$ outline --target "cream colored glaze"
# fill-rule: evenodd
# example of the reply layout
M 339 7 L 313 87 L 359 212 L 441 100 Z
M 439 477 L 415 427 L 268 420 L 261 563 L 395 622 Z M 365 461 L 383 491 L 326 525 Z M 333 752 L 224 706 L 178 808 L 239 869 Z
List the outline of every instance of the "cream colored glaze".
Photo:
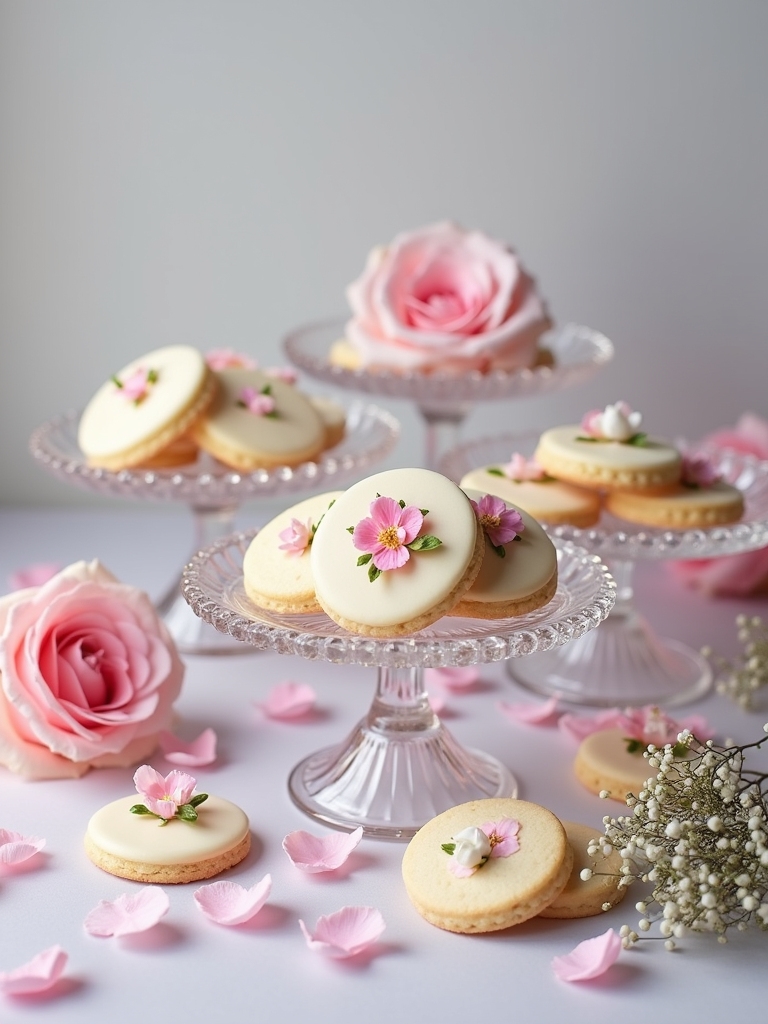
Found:
M 128 451 L 159 433 L 170 422 L 192 405 L 203 387 L 207 372 L 204 358 L 199 351 L 189 346 L 177 345 L 155 350 L 131 362 L 115 375 L 122 382 L 138 369 L 155 370 L 158 376 L 156 383 L 149 386 L 147 396 L 138 405 L 126 397 L 111 379 L 102 385 L 85 408 L 78 429 L 78 444 L 85 455 L 95 459 L 112 456 Z
M 220 856 L 240 843 L 249 830 L 249 823 L 246 814 L 234 804 L 220 797 L 210 796 L 198 809 L 198 820 L 192 824 L 175 818 L 162 827 L 155 816 L 130 814 L 130 807 L 141 802 L 140 797 L 136 794 L 115 801 L 103 807 L 92 816 L 87 827 L 88 837 L 103 851 L 124 860 L 161 865 L 186 864 Z
M 606 496 L 606 509 L 614 515 L 644 525 L 677 527 L 714 525 L 737 521 L 743 513 L 744 504 L 741 492 L 736 488 L 724 482 L 719 482 L 707 487 L 693 488 L 681 486 L 672 492 L 662 495 L 648 495 L 616 493 Z
M 551 579 L 557 568 L 557 556 L 555 547 L 539 523 L 525 510 L 519 509 L 525 528 L 520 535 L 520 539 L 509 542 L 505 547 L 506 556 L 502 558 L 494 551 L 486 535 L 486 550 L 480 571 L 473 584 L 464 596 L 463 601 L 490 603 L 520 600 L 538 591 Z M 466 489 L 468 496 L 476 502 L 488 492 Z
M 346 427 L 346 411 L 343 406 L 331 399 L 324 396 L 309 396 L 311 403 L 322 419 L 326 431 L 325 446 L 332 447 L 339 443 L 344 436 Z
M 647 759 L 642 756 L 642 751 L 628 753 L 625 730 L 617 728 L 596 731 L 585 738 L 579 747 L 578 756 L 584 766 L 589 768 L 594 774 L 595 778 L 603 777 L 615 780 L 621 791 L 617 795 L 621 800 L 627 791 L 636 794 L 644 787 L 647 780 L 654 775 L 654 770 L 649 767 Z
M 544 481 L 515 481 L 489 473 L 487 466 L 468 472 L 459 485 L 465 490 L 473 489 L 498 496 L 507 502 L 527 511 L 537 520 L 559 524 L 576 520 L 575 525 L 584 526 L 597 521 L 600 513 L 600 498 L 596 493 L 565 482 L 552 479 Z
M 474 553 L 476 537 L 476 518 L 468 498 L 453 482 L 437 473 L 422 469 L 396 469 L 377 474 L 355 484 L 342 495 L 328 512 L 311 548 L 311 562 L 317 596 L 321 603 L 352 622 L 373 627 L 388 627 L 417 618 L 446 598 L 466 573 Z M 413 552 L 405 567 L 383 573 L 373 584 L 368 578 L 368 566 L 357 566 L 358 552 L 347 529 L 369 516 L 370 505 L 378 493 L 429 510 L 421 533 L 439 536 L 443 546 L 426 552 Z
M 549 429 L 542 434 L 534 458 L 543 464 L 548 452 L 557 460 L 565 459 L 578 463 L 603 467 L 611 471 L 626 469 L 636 472 L 656 470 L 672 472 L 680 466 L 680 455 L 672 446 L 662 441 L 649 439 L 646 445 L 640 446 L 610 441 L 578 441 L 577 437 L 584 436 L 581 426 L 568 425 Z
M 307 499 L 281 513 L 262 528 L 249 545 L 244 558 L 243 567 L 246 590 L 282 602 L 303 602 L 314 595 L 314 582 L 310 559 L 310 547 L 300 555 L 294 555 L 280 549 L 281 540 L 278 535 L 288 527 L 293 517 L 304 523 L 309 519 L 316 525 L 331 503 L 345 492 L 333 491 Z

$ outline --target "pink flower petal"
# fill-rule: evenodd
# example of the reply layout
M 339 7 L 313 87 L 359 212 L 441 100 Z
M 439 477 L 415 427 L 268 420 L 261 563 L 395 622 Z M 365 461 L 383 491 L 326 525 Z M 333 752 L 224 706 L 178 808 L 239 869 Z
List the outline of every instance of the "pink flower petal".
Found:
M 476 873 L 478 867 L 471 867 L 460 864 L 454 857 L 451 857 L 447 865 L 449 871 L 455 876 L 459 878 L 466 878 L 471 876 Z
M 9 573 L 8 582 L 12 591 L 41 586 L 54 577 L 62 568 L 61 563 L 51 562 L 43 562 L 39 563 L 32 563 Z
M 21 863 L 32 857 L 45 846 L 46 839 L 30 836 L 26 836 L 10 830 L 0 829 L 0 864 L 9 866 Z
M 316 694 L 313 688 L 307 684 L 288 681 L 277 685 L 271 690 L 266 699 L 260 706 L 263 712 L 269 717 L 277 719 L 290 719 L 299 717 L 305 714 L 313 708 L 316 700 Z
M 441 695 L 437 695 L 429 694 L 428 699 L 429 705 L 434 714 L 439 715 L 444 711 L 447 705 L 447 702 L 445 697 Z
M 48 990 L 57 982 L 66 967 L 68 955 L 60 946 L 56 945 L 43 951 L 21 966 L 8 972 L 0 972 L 0 991 L 11 996 L 35 994 Z
M 90 935 L 102 937 L 117 937 L 146 931 L 155 926 L 168 911 L 170 905 L 168 896 L 160 886 L 147 886 L 136 892 L 124 893 L 113 901 L 102 900 L 85 918 L 84 927 Z
M 376 908 L 364 906 L 347 906 L 330 915 L 320 917 L 316 924 L 314 933 L 310 932 L 302 920 L 298 921 L 310 949 L 324 953 L 331 957 L 339 959 L 355 956 L 377 941 L 385 928 L 385 923 L 380 912 Z
M 232 881 L 218 881 L 197 889 L 192 895 L 199 909 L 209 920 L 224 926 L 235 926 L 249 921 L 262 909 L 270 895 L 272 887 L 272 876 L 268 873 L 262 880 L 247 889 Z
M 592 979 L 601 975 L 615 962 L 621 951 L 621 939 L 613 929 L 608 929 L 605 933 L 579 943 L 569 954 L 561 957 L 555 957 L 552 962 L 553 971 L 559 979 L 570 982 Z
M 334 833 L 320 837 L 301 830 L 292 832 L 285 836 L 282 845 L 284 850 L 291 861 L 297 868 L 308 873 L 317 873 L 335 870 L 346 862 L 349 856 L 362 840 L 363 830 L 361 826 L 351 833 Z
M 521 724 L 536 725 L 550 724 L 559 717 L 559 702 L 556 697 L 552 697 L 542 704 L 511 704 L 501 701 L 496 705 L 504 714 L 513 721 Z
M 620 709 L 614 708 L 600 712 L 593 716 L 582 716 L 571 713 L 562 714 L 558 722 L 559 728 L 572 739 L 579 743 L 585 738 L 593 733 L 598 731 L 621 726 L 624 717 Z
M 425 684 L 429 687 L 435 685 L 442 686 L 452 691 L 458 691 L 470 689 L 478 682 L 480 674 L 477 666 L 467 667 L 429 668 L 424 671 Z
M 186 744 L 169 731 L 162 731 L 159 736 L 159 744 L 165 758 L 169 762 L 187 767 L 197 767 L 212 764 L 216 759 L 217 736 L 213 728 L 207 728 L 195 739 Z

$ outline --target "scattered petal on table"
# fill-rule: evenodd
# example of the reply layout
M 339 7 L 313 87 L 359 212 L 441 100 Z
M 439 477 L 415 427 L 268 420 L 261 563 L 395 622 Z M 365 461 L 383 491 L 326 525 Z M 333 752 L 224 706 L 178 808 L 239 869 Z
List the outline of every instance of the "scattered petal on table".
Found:
M 84 928 L 92 935 L 102 937 L 122 936 L 146 931 L 156 925 L 169 909 L 169 898 L 162 888 L 155 886 L 147 886 L 136 892 L 123 894 L 113 901 L 102 901 L 85 917 Z
M 621 939 L 613 929 L 608 929 L 605 933 L 579 943 L 569 954 L 561 957 L 555 957 L 552 962 L 553 971 L 559 979 L 570 982 L 593 979 L 604 973 L 617 959 L 621 950 Z
M 479 669 L 475 666 L 465 667 L 430 668 L 424 670 L 425 685 L 428 687 L 434 685 L 442 686 L 450 690 L 457 691 L 471 688 L 479 679 Z
M 431 709 L 436 715 L 440 715 L 445 709 L 447 705 L 447 701 L 443 695 L 430 694 L 428 697 L 428 701 Z
M 597 731 L 617 727 L 622 724 L 623 716 L 618 707 L 600 712 L 593 716 L 582 716 L 571 713 L 562 714 L 557 725 L 563 732 L 576 742 L 580 742 L 588 736 Z
M 297 868 L 308 873 L 317 873 L 335 870 L 343 864 L 362 839 L 364 829 L 360 827 L 349 834 L 338 832 L 323 836 L 316 836 L 305 831 L 295 831 L 285 836 L 282 845 L 288 857 Z
M 313 688 L 307 684 L 289 681 L 276 685 L 267 696 L 266 700 L 259 705 L 264 713 L 270 718 L 285 719 L 296 718 L 305 714 L 313 708 L 316 700 L 316 694 Z
M 556 697 L 552 697 L 542 704 L 527 703 L 523 704 L 510 704 L 502 701 L 498 703 L 499 709 L 511 720 L 521 724 L 538 725 L 550 724 L 559 717 L 559 702 Z
M 59 563 L 53 562 L 42 562 L 28 565 L 11 572 L 7 578 L 12 591 L 41 586 L 47 582 L 64 567 Z
M 163 754 L 166 760 L 174 764 L 189 767 L 198 767 L 212 764 L 216 759 L 217 734 L 212 728 L 206 728 L 195 740 L 185 743 L 169 731 L 160 732 L 159 743 Z
M 247 889 L 233 881 L 218 881 L 199 888 L 192 894 L 198 907 L 207 918 L 215 923 L 226 926 L 238 925 L 249 921 L 262 909 L 270 895 L 272 887 L 272 879 L 270 874 L 266 874 L 262 880 Z
M 0 829 L 0 864 L 9 866 L 21 863 L 32 857 L 45 846 L 46 839 L 30 836 L 26 836 L 10 830 Z
M 69 956 L 60 946 L 55 945 L 38 954 L 29 961 L 16 969 L 6 972 L 0 972 L 0 991 L 7 995 L 28 995 L 43 992 L 51 988 L 58 981 L 66 966 Z
M 385 923 L 380 912 L 376 908 L 363 906 L 347 906 L 330 915 L 319 917 L 313 934 L 302 921 L 298 921 L 310 949 L 321 952 L 336 959 L 341 959 L 355 956 L 377 941 L 385 928 Z

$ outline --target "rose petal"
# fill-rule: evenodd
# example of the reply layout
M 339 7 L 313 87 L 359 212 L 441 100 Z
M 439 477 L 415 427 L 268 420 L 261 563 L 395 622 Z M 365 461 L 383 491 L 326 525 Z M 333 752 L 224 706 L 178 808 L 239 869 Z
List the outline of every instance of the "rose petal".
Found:
M 220 925 L 229 926 L 239 925 L 251 919 L 262 909 L 270 895 L 272 886 L 271 874 L 266 874 L 262 880 L 247 889 L 232 881 L 218 881 L 202 887 L 194 892 L 193 896 L 199 910 L 210 920 Z
M 186 744 L 169 731 L 162 731 L 159 736 L 159 744 L 165 758 L 169 762 L 187 767 L 197 767 L 212 764 L 216 759 L 217 734 L 212 728 L 207 728 L 195 739 Z
M 468 667 L 428 668 L 424 671 L 425 684 L 429 686 L 434 685 L 443 686 L 452 691 L 458 691 L 470 689 L 479 679 L 479 669 L 475 666 Z
M 260 706 L 262 711 L 269 717 L 277 719 L 290 719 L 299 717 L 305 714 L 313 708 L 316 700 L 316 694 L 313 688 L 307 684 L 288 681 L 277 685 L 269 693 L 266 699 Z
M 282 844 L 284 850 L 291 861 L 297 868 L 308 873 L 317 873 L 335 870 L 343 864 L 362 839 L 363 830 L 360 826 L 351 833 L 333 833 L 326 836 L 316 836 L 305 831 L 298 830 L 286 835 Z
M 324 953 L 333 958 L 341 959 L 355 956 L 377 941 L 385 928 L 385 923 L 380 912 L 376 908 L 364 906 L 347 906 L 330 915 L 319 917 L 313 934 L 302 920 L 298 921 L 310 949 Z
M 581 716 L 571 713 L 562 714 L 558 722 L 559 728 L 572 739 L 578 742 L 595 732 L 611 728 L 620 727 L 625 718 L 623 714 L 617 707 L 600 712 L 593 716 Z
M 66 967 L 68 955 L 60 946 L 55 945 L 40 953 L 16 969 L 6 972 L 0 972 L 0 991 L 11 996 L 34 994 L 48 990 L 56 983 Z
M 498 702 L 498 708 L 511 720 L 521 724 L 536 725 L 550 724 L 560 716 L 559 703 L 557 697 L 552 697 L 542 704 L 510 704 L 502 701 Z
M 4 829 L 0 829 L 0 864 L 9 866 L 21 863 L 32 857 L 45 846 L 46 839 L 30 836 L 25 836 L 19 833 Z
M 147 886 L 138 891 L 123 894 L 112 901 L 101 901 L 85 918 L 84 927 L 90 935 L 102 937 L 114 937 L 144 932 L 155 926 L 168 911 L 170 905 L 168 896 L 163 889 L 157 886 Z
M 40 562 L 21 567 L 11 572 L 8 577 L 8 582 L 11 590 L 22 590 L 22 589 L 42 586 L 55 576 L 62 568 L 61 563 L 51 562 Z
M 605 933 L 579 943 L 569 954 L 552 959 L 553 971 L 559 979 L 570 982 L 592 979 L 604 973 L 617 959 L 621 950 L 621 939 L 613 929 L 608 929 Z

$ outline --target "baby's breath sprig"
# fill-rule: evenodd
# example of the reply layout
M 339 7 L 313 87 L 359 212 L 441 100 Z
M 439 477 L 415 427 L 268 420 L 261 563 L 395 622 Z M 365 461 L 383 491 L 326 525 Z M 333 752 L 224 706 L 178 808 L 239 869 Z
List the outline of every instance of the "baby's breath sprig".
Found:
M 709 648 L 705 648 L 702 652 L 712 663 L 718 675 L 716 686 L 717 692 L 730 697 L 746 710 L 752 709 L 754 705 L 754 698 L 760 690 L 768 685 L 768 628 L 759 617 L 740 615 L 735 619 L 739 640 L 744 645 L 742 657 L 730 661 L 715 653 Z
M 675 949 L 675 940 L 696 932 L 713 932 L 722 944 L 730 927 L 742 931 L 752 925 L 768 931 L 768 773 L 746 768 L 747 755 L 768 742 L 768 735 L 748 745 L 716 748 L 711 740 L 702 744 L 686 729 L 677 738 L 687 746 L 687 757 L 675 757 L 673 743 L 661 748 L 650 745 L 645 753 L 650 768 L 656 771 L 638 794 L 626 797 L 630 814 L 604 818 L 604 835 L 590 842 L 588 853 L 593 857 L 619 852 L 622 859 L 619 886 L 628 886 L 637 880 L 652 884 L 651 896 L 635 904 L 641 915 L 635 931 L 625 924 L 620 933 L 626 948 L 656 924 L 667 949 Z

